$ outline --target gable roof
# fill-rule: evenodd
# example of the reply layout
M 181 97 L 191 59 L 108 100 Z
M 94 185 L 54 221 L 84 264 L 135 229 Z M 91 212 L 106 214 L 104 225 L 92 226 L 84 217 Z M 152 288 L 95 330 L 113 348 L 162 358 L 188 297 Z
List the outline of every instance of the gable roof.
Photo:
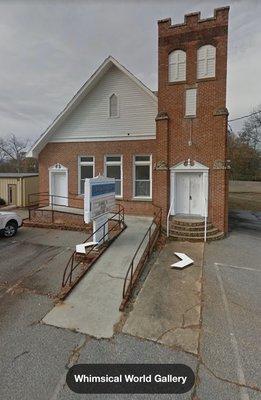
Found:
M 40 175 L 37 173 L 19 173 L 7 172 L 5 173 L 0 173 L 0 178 L 21 178 L 30 177 L 34 177 Z
M 148 95 L 157 103 L 157 97 L 153 91 L 152 91 L 130 72 L 114 58 L 109 55 L 91 77 L 87 80 L 62 111 L 40 137 L 36 141 L 27 154 L 27 157 L 36 157 L 43 148 L 47 143 L 49 138 L 53 133 L 56 127 L 63 122 L 70 112 L 74 110 L 76 107 L 82 100 L 95 86 L 101 79 L 110 68 L 114 65 L 134 82 Z

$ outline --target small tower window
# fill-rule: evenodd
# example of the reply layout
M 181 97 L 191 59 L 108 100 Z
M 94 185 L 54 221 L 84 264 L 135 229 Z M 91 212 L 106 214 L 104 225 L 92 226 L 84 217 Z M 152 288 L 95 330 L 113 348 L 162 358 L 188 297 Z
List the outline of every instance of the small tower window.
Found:
M 198 79 L 206 78 L 215 77 L 216 57 L 216 49 L 214 46 L 210 45 L 204 45 L 198 49 L 197 56 L 197 75 Z
M 180 50 L 175 50 L 169 54 L 169 82 L 173 82 L 184 81 L 186 80 L 186 54 L 184 51 Z
M 114 118 L 119 116 L 119 110 L 118 97 L 114 94 L 113 93 L 110 97 L 109 102 L 109 114 L 110 118 Z
M 196 115 L 196 107 L 197 93 L 197 89 L 187 89 L 186 92 L 186 97 L 185 116 L 188 117 L 195 117 Z

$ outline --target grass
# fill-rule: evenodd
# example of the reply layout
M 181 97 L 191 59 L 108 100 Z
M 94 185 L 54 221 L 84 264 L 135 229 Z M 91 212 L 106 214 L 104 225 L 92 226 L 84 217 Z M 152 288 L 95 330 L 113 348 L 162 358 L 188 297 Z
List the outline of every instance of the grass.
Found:
M 257 211 L 261 211 L 261 193 L 246 193 L 242 192 L 238 193 L 232 192 L 234 193 L 229 193 L 229 209 L 232 210 L 246 210 Z

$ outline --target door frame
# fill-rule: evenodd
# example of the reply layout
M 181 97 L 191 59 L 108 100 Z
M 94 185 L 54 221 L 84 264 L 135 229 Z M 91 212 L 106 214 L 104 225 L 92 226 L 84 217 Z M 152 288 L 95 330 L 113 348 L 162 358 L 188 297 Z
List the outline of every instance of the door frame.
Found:
M 52 204 L 51 199 L 52 199 L 51 195 L 53 194 L 52 190 L 53 180 L 53 174 L 56 173 L 56 174 L 58 173 L 65 174 L 66 178 L 66 196 L 65 194 L 66 200 L 64 206 L 68 206 L 68 168 L 58 163 L 56 163 L 56 164 L 50 167 L 49 168 L 49 202 L 50 206 Z
M 7 203 L 11 205 L 17 205 L 17 184 L 15 183 L 9 184 L 8 182 L 7 189 L 7 201 L 8 199 Z M 12 192 L 12 201 L 10 204 L 10 188 Z M 14 200 L 15 197 L 15 202 Z
M 170 214 L 175 216 L 176 212 L 175 202 L 176 196 L 176 173 L 180 173 L 184 172 L 189 173 L 202 173 L 203 185 L 203 194 L 204 198 L 205 206 L 203 206 L 203 211 L 202 216 L 207 218 L 208 214 L 208 202 L 209 180 L 209 168 L 206 166 L 196 161 L 191 162 L 189 158 L 188 160 L 179 163 L 170 168 L 170 208 L 171 206 Z

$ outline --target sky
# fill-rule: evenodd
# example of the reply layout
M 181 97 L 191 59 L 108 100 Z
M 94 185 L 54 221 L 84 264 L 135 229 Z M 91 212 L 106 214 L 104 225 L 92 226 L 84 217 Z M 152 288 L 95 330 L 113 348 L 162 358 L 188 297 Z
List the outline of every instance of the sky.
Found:
M 249 113 L 255 107 L 261 104 L 261 53 L 260 49 L 261 37 L 261 1 L 255 0 L 212 0 L 202 1 L 192 0 L 188 1 L 168 0 L 102 0 L 0 0 L 0 138 L 14 133 L 18 138 L 29 138 L 31 142 L 38 138 L 83 84 L 98 67 L 108 55 L 112 55 L 152 90 L 157 90 L 157 19 L 172 17 L 172 24 L 183 22 L 184 14 L 201 10 L 201 18 L 212 17 L 214 8 L 230 5 L 227 105 L 232 119 Z M 239 130 L 242 125 L 242 121 L 231 123 L 233 130 Z

